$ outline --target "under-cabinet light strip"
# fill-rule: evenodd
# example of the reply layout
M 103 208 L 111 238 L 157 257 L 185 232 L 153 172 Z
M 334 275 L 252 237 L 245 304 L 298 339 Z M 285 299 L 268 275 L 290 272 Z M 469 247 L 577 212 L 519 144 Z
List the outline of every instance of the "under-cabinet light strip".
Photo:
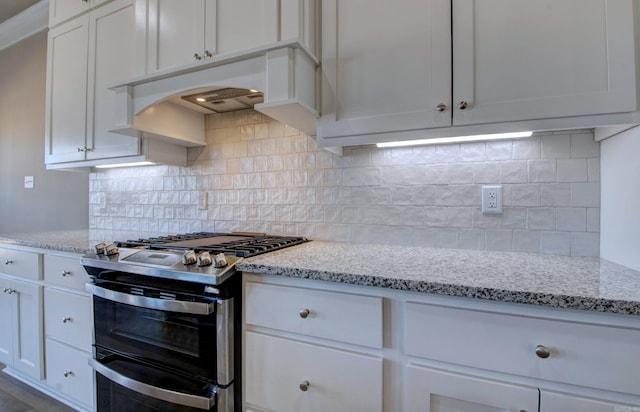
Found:
M 377 143 L 377 148 L 395 147 L 421 145 L 440 144 L 481 141 L 520 138 L 529 137 L 533 134 L 530 130 L 523 132 L 502 133 L 494 134 L 488 134 L 463 136 L 447 137 L 426 139 Z
M 143 161 L 139 162 L 125 163 L 111 164 L 97 165 L 94 167 L 99 168 L 110 168 L 125 167 L 142 166 L 147 165 L 151 165 L 155 164 L 155 163 L 147 161 Z

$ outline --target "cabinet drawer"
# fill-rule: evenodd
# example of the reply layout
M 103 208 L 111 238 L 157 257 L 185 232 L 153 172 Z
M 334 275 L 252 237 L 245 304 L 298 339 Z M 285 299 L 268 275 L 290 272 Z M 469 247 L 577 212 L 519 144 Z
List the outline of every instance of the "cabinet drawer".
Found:
M 68 396 L 90 409 L 93 402 L 93 372 L 88 363 L 88 359 L 90 354 L 68 346 L 51 339 L 46 339 L 46 383 L 56 391 Z
M 46 282 L 60 286 L 81 291 L 85 291 L 85 284 L 89 281 L 89 277 L 84 268 L 81 264 L 79 255 L 78 258 L 49 255 L 44 255 L 44 278 Z
M 246 358 L 245 362 L 246 396 L 247 403 L 269 410 L 284 412 L 324 411 L 341 412 L 364 411 L 373 412 L 382 410 L 382 358 L 311 345 L 291 340 L 250 332 L 246 333 Z M 306 391 L 302 385 L 307 384 Z
M 246 299 L 246 324 L 271 328 L 296 333 L 377 348 L 382 348 L 382 298 L 275 285 L 247 282 L 245 287 Z
M 640 377 L 640 353 L 637 346 L 640 341 L 640 330 L 635 330 L 559 320 L 537 318 L 413 303 L 406 303 L 406 353 L 410 355 L 468 366 L 577 385 L 639 395 L 640 388 L 636 383 Z M 550 357 L 541 358 L 536 355 L 537 345 L 542 345 L 550 350 Z
M 42 280 L 42 259 L 40 254 L 36 253 L 10 249 L 0 249 L 0 272 L 3 273 L 33 280 Z
M 90 297 L 47 288 L 45 291 L 45 328 L 47 337 L 53 338 L 86 351 L 91 351 L 91 314 Z

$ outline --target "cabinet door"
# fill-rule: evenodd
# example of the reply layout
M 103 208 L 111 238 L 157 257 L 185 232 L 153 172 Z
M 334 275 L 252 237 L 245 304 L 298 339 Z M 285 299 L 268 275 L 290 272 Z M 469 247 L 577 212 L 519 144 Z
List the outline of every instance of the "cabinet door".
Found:
M 325 139 L 333 137 L 403 131 L 451 125 L 451 61 L 450 2 L 446 0 L 405 0 L 393 2 L 382 0 L 324 0 L 322 4 L 322 116 L 318 123 L 318 138 Z M 442 112 L 436 109 L 441 102 L 444 106 Z
M 6 292 L 10 289 L 10 281 L 0 277 L 0 328 L 3 332 L 0 335 L 0 362 L 11 367 L 13 364 L 13 352 L 14 310 L 14 297 Z
M 146 14 L 148 27 L 146 34 L 148 51 L 147 73 L 168 69 L 196 62 L 195 55 L 203 56 L 205 51 L 204 38 L 205 40 L 206 0 L 136 0 L 136 7 L 139 13 Z
M 264 0 L 257 2 L 253 0 L 214 0 L 209 3 L 215 5 L 215 27 L 206 26 L 208 40 L 212 37 L 209 33 L 218 33 L 215 46 L 207 44 L 207 48 L 217 54 L 241 51 L 262 46 L 279 40 L 279 0 Z
M 491 412 L 520 411 L 533 412 L 538 411 L 538 389 L 499 382 L 481 378 L 440 371 L 413 365 L 407 368 L 407 411 L 418 412 Z
M 47 339 L 46 344 L 47 355 L 46 359 L 47 369 L 47 384 L 57 391 L 71 397 L 82 404 L 89 409 L 93 402 L 93 371 L 88 364 L 88 358 L 90 358 L 90 354 L 65 345 L 52 339 Z
M 13 346 L 14 350 L 13 361 L 13 368 L 24 375 L 38 380 L 43 378 L 43 327 L 42 316 L 43 286 L 17 281 L 12 281 L 10 286 L 13 290 L 14 308 Z
M 633 8 L 633 0 L 546 0 L 542 1 L 512 0 L 479 1 L 475 0 L 453 0 L 452 18 L 453 24 L 453 63 L 454 125 L 459 125 L 634 111 L 636 107 L 636 89 Z M 456 105 L 464 100 L 469 106 L 462 110 Z
M 89 74 L 88 81 L 89 87 L 88 96 L 89 116 L 87 125 L 88 135 L 87 144 L 92 150 L 87 152 L 87 160 L 139 154 L 139 142 L 137 138 L 120 134 L 108 132 L 116 125 L 116 115 L 115 92 L 107 88 L 111 85 L 122 80 L 134 77 L 142 73 L 137 73 L 136 49 L 134 40 L 135 30 L 135 6 L 132 0 L 117 0 L 97 9 L 90 14 L 90 21 Z
M 636 410 L 640 405 L 631 406 L 604 401 L 585 398 L 569 395 L 544 391 L 540 391 L 540 412 L 554 412 L 558 411 L 567 412 L 619 412 Z
M 272 411 L 285 412 L 343 412 L 364 411 L 371 412 L 382 411 L 382 358 L 378 357 L 333 349 L 251 332 L 246 332 L 245 365 L 246 400 L 248 404 Z
M 45 138 L 46 145 L 45 156 L 46 163 L 54 163 L 84 160 L 85 137 L 86 133 L 88 48 L 88 16 L 84 15 L 57 27 L 49 31 L 48 44 L 47 75 L 47 88 Z

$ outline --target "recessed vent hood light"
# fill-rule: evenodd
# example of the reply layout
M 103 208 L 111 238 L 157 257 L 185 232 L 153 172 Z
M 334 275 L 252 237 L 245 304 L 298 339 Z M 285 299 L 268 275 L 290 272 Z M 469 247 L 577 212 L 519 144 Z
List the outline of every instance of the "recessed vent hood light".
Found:
M 533 134 L 530 130 L 525 132 L 502 133 L 496 134 L 488 134 L 478 135 L 460 136 L 436 138 L 402 141 L 378 143 L 375 145 L 379 148 L 424 145 L 437 144 L 445 144 L 465 142 L 490 141 L 491 140 L 508 139 L 529 137 Z
M 257 104 L 264 102 L 264 94 L 258 91 L 250 89 L 232 88 L 219 88 L 179 97 L 184 101 L 194 104 L 202 108 L 209 110 L 213 113 L 221 113 L 252 108 Z

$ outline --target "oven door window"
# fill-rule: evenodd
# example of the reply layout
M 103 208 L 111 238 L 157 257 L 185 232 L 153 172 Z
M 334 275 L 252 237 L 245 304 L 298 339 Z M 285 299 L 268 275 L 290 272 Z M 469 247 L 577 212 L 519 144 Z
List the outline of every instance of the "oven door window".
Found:
M 98 348 L 108 348 L 114 352 L 177 369 L 187 371 L 191 374 L 202 377 L 217 383 L 217 377 L 215 376 L 217 347 L 216 338 L 216 312 L 208 315 L 199 315 L 144 308 L 111 301 L 94 296 L 95 343 Z

